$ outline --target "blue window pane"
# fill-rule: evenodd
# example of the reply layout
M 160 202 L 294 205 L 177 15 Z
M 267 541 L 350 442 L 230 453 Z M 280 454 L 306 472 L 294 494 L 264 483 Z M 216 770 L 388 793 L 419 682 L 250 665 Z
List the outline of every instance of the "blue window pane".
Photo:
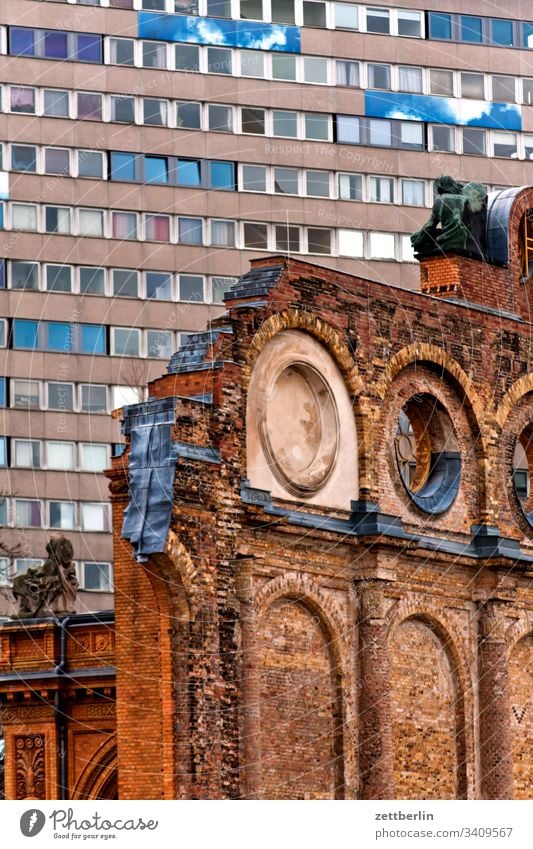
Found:
M 77 34 L 77 45 L 76 58 L 80 61 L 101 63 L 102 59 L 101 37 L 96 35 Z
M 155 157 L 147 156 L 145 159 L 145 181 L 149 183 L 168 183 L 168 166 L 166 157 Z
M 492 19 L 492 43 L 498 45 L 509 46 L 513 46 L 513 24 L 511 20 L 497 19 Z
M 460 35 L 461 41 L 481 43 L 482 41 L 482 19 L 477 17 L 469 16 L 461 16 L 460 21 Z
M 0 229 L 4 229 L 4 204 L 0 202 Z
M 451 39 L 451 34 L 452 30 L 451 25 L 451 14 L 430 13 L 429 17 L 430 29 L 430 37 L 437 39 Z
M 44 56 L 48 58 L 68 59 L 67 33 L 60 31 L 47 31 L 44 35 Z
M 6 437 L 0 437 L 0 465 L 5 466 L 7 465 L 7 441 Z
M 1 261 L 0 259 L 0 288 L 5 288 L 6 286 L 6 281 L 5 270 L 6 266 L 5 261 L 3 258 Z
M 117 152 L 111 152 L 111 180 L 122 180 L 135 181 L 135 160 L 136 158 L 134 154 Z
M 106 349 L 105 331 L 104 327 L 97 325 L 89 325 L 81 324 L 81 352 L 89 354 L 106 354 Z
M 210 167 L 210 187 L 216 189 L 229 189 L 233 190 L 235 187 L 235 180 L 233 163 L 220 161 L 212 161 L 209 163 Z
M 47 349 L 57 351 L 63 351 L 67 352 L 72 350 L 72 329 L 70 323 L 52 322 L 48 322 L 47 328 L 48 332 Z
M 197 160 L 178 160 L 177 175 L 177 181 L 179 185 L 200 186 L 201 184 L 201 163 Z
M 0 378 L 0 407 L 5 407 L 6 405 L 6 380 L 4 377 Z
M 533 22 L 526 22 L 522 24 L 523 28 L 523 45 L 529 48 L 533 48 Z
M 153 299 L 170 300 L 172 296 L 171 289 L 171 275 L 166 273 L 150 272 L 146 272 L 146 292 L 147 298 Z
M 14 348 L 21 348 L 32 349 L 37 348 L 37 342 L 38 322 L 36 321 L 21 320 L 15 319 L 13 323 L 14 334 L 14 338 L 13 342 Z
M 10 28 L 9 34 L 10 40 L 10 52 L 12 55 L 31 56 L 35 56 L 35 51 L 34 34 L 33 30 L 28 29 Z

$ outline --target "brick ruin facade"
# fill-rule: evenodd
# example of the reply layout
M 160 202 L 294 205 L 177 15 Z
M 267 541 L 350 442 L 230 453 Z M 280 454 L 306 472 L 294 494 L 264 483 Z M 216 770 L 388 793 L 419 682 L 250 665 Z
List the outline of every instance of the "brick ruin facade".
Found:
M 119 797 L 126 799 L 233 798 L 498 799 L 533 797 L 533 531 L 527 493 L 517 494 L 513 465 L 516 448 L 533 425 L 533 372 L 531 365 L 530 280 L 520 279 L 519 224 L 533 203 L 533 189 L 516 190 L 507 207 L 509 260 L 499 265 L 458 255 L 428 258 L 421 263 L 422 293 L 407 291 L 282 256 L 256 261 L 226 298 L 227 314 L 174 355 L 164 376 L 150 384 L 149 401 L 123 409 L 127 449 L 109 472 L 115 531 L 116 731 Z M 409 419 L 416 463 L 401 465 L 398 446 L 401 417 Z

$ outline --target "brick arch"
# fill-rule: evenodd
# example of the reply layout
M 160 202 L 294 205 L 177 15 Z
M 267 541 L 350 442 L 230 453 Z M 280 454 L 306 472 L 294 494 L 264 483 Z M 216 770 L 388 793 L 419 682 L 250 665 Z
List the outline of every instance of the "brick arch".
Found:
M 199 589 L 198 572 L 189 553 L 174 531 L 170 528 L 165 543 L 164 553 L 172 564 L 177 570 L 184 590 L 188 610 L 191 619 L 194 619 L 199 607 Z
M 533 635 L 533 619 L 528 618 L 527 613 L 525 617 L 518 619 L 508 626 L 505 632 L 505 638 L 508 648 L 508 653 L 510 654 L 517 643 L 525 637 Z
M 495 420 L 499 426 L 503 429 L 507 420 L 514 409 L 526 395 L 533 392 L 533 372 L 529 372 L 514 382 L 505 394 L 496 411 L 495 416 Z M 532 419 L 533 417 L 533 404 L 532 406 Z
M 118 760 L 116 738 L 113 736 L 100 745 L 87 764 L 79 777 L 71 796 L 71 800 L 119 798 L 115 793 L 118 789 Z
M 518 799 L 532 799 L 533 769 L 533 699 L 531 683 L 533 656 L 533 622 L 526 617 L 514 623 L 507 629 L 505 636 L 508 647 L 509 704 L 510 714 L 513 780 L 513 798 Z
M 533 492 L 522 505 L 516 493 L 513 476 L 513 461 L 517 441 L 526 428 L 533 426 L 533 375 L 525 375 L 512 386 L 499 406 L 495 431 L 498 437 L 495 460 L 493 464 L 493 476 L 496 482 L 496 490 L 499 506 L 499 525 L 503 535 L 514 537 L 519 533 L 531 540 L 533 530 L 526 516 L 533 508 Z M 526 452 L 529 464 L 533 463 L 533 453 L 530 445 Z
M 391 653 L 395 635 L 400 626 L 410 622 L 419 622 L 434 633 L 445 652 L 451 670 L 453 691 L 452 695 L 454 739 L 456 760 L 453 766 L 456 793 L 458 798 L 467 798 L 469 785 L 473 784 L 473 776 L 468 774 L 467 764 L 471 762 L 474 745 L 472 722 L 472 684 L 467 661 L 463 651 L 452 636 L 454 628 L 445 615 L 436 605 L 411 600 L 402 602 L 387 614 L 388 624 L 388 641 Z M 399 752 L 399 747 L 395 742 L 392 749 Z M 393 691 L 393 683 L 391 679 L 391 694 Z M 395 708 L 393 703 L 392 710 L 394 716 Z M 391 677 L 393 668 L 391 661 Z

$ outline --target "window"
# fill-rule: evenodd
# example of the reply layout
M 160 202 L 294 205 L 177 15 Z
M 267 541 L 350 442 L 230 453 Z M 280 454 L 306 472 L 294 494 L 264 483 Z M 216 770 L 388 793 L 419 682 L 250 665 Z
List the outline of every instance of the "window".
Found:
M 136 155 L 131 153 L 117 152 L 112 151 L 110 155 L 110 178 L 113 180 L 121 180 L 134 181 L 136 178 Z
M 295 112 L 273 110 L 273 135 L 278 136 L 293 138 L 297 138 L 297 113 Z
M 368 32 L 386 34 L 390 34 L 390 12 L 386 9 L 371 8 L 367 7 L 367 17 L 366 24 Z
M 295 15 L 294 0 L 271 0 L 271 5 L 272 21 L 291 24 L 295 24 Z
M 53 441 L 48 441 L 46 445 L 47 461 L 47 467 L 51 469 L 64 471 L 69 470 L 74 470 L 76 465 L 75 458 L 75 442 Z
M 21 171 L 36 172 L 37 165 L 36 164 L 37 151 L 36 147 L 17 145 L 13 144 L 11 147 L 11 166 L 13 170 Z
M 524 46 L 529 48 L 533 47 L 533 23 L 522 23 L 522 41 Z
M 264 250 L 268 250 L 268 236 L 267 225 L 254 222 L 245 222 L 243 226 L 244 242 L 244 247 Z
M 359 28 L 358 19 L 358 7 L 354 5 L 346 3 L 334 3 L 334 12 L 335 28 L 342 29 L 356 30 Z
M 49 506 L 49 526 L 54 529 L 73 530 L 75 526 L 75 506 L 73 502 L 50 501 Z
M 372 89 L 391 90 L 391 65 L 370 63 L 368 65 L 368 87 Z
M 533 136 L 528 134 L 524 135 L 525 158 L 530 160 L 533 159 Z
M 178 128 L 197 129 L 201 129 L 201 107 L 199 103 L 184 101 L 178 101 L 177 108 L 177 124 Z
M 275 249 L 287 253 L 296 253 L 300 252 L 300 227 L 292 225 L 283 224 L 275 226 Z
M 259 109 L 247 107 L 242 107 L 241 112 L 241 118 L 242 132 L 244 133 L 265 135 L 265 112 L 263 109 Z
M 266 166 L 258 165 L 242 165 L 242 190 L 247 191 L 266 192 L 266 179 L 267 171 Z
M 297 195 L 299 192 L 298 168 L 274 167 L 274 190 L 276 193 Z
M 78 349 L 81 353 L 92 354 L 107 354 L 107 349 L 105 327 L 99 325 L 87 324 L 80 324 L 81 338 L 78 344 Z
M 41 527 L 41 502 L 37 500 L 29 500 L 15 499 L 15 527 Z
M 208 123 L 209 129 L 222 132 L 233 132 L 233 111 L 231 106 L 228 106 L 216 104 L 210 104 L 208 107 Z
M 406 262 L 415 262 L 414 252 L 409 235 L 402 234 L 400 238 L 401 256 L 401 261 Z
M 116 96 L 112 95 L 110 98 L 111 108 L 111 120 L 116 122 L 129 123 L 135 123 L 135 101 L 133 97 L 121 96 Z
M 338 183 L 339 199 L 346 200 L 360 201 L 363 199 L 362 190 L 362 176 L 355 174 L 338 174 Z
M 108 505 L 99 503 L 80 503 L 81 523 L 82 530 L 87 531 L 104 532 L 109 530 L 108 513 Z
M 175 64 L 176 70 L 183 71 L 190 71 L 195 72 L 199 71 L 199 46 L 188 44 L 177 44 L 175 48 Z
M 296 81 L 296 61 L 295 56 L 272 53 L 272 75 L 273 79 L 292 81 Z
M 231 18 L 231 4 L 230 0 L 207 0 L 207 16 Z
M 84 443 L 80 443 L 80 470 L 85 471 L 102 472 L 107 468 L 108 462 L 108 448 L 106 444 Z
M 166 44 L 161 42 L 143 41 L 142 44 L 142 63 L 145 68 L 156 68 L 163 69 L 167 67 L 166 48 Z
M 208 72 L 218 74 L 232 74 L 232 53 L 230 49 L 214 47 L 207 47 L 207 54 Z
M 48 409 L 62 411 L 74 411 L 74 388 L 72 383 L 52 382 L 47 383 L 48 403 Z
M 169 178 L 168 167 L 168 161 L 167 157 L 155 156 L 145 156 L 144 163 L 144 177 L 146 182 L 149 183 L 163 184 L 168 183 Z
M 110 46 L 110 62 L 113 64 L 132 66 L 135 64 L 134 59 L 134 45 L 135 43 L 133 39 L 115 38 L 110 38 L 109 42 Z
M 90 384 L 81 384 L 81 411 L 91 413 L 107 413 L 107 387 L 104 385 Z
M 493 19 L 491 22 L 491 40 L 492 44 L 503 46 L 512 46 L 514 42 L 513 35 L 513 24 L 511 20 L 497 19 Z
M 170 242 L 170 217 L 165 215 L 155 215 L 145 214 L 145 238 L 150 241 L 166 242 Z
M 102 121 L 102 95 L 94 93 L 78 92 L 77 95 L 77 119 Z
M 369 119 L 368 126 L 370 144 L 380 146 L 391 146 L 392 141 L 391 130 L 391 124 L 389 120 Z
M 143 118 L 144 124 L 156 126 L 167 126 L 168 120 L 168 104 L 166 100 L 150 98 L 143 98 Z
M 33 558 L 18 558 L 14 561 L 15 565 L 15 574 L 17 575 L 25 573 L 29 568 L 34 568 L 38 567 L 42 565 L 42 560 Z
M 522 84 L 523 87 L 522 92 L 522 96 L 524 104 L 533 105 L 533 78 L 523 79 Z
M 51 233 L 69 234 L 71 231 L 71 212 L 69 208 L 52 206 L 45 206 L 45 228 L 46 232 Z
M 26 204 L 12 203 L 12 227 L 16 230 L 22 230 L 37 231 L 37 206 L 30 204 Z
M 431 12 L 429 14 L 429 24 L 430 38 L 450 40 L 452 36 L 452 30 L 451 15 Z
M 468 154 L 485 155 L 486 150 L 485 143 L 485 130 L 478 128 L 464 127 L 462 131 L 463 145 L 463 153 Z
M 305 138 L 311 140 L 317 140 L 328 141 L 329 137 L 329 119 L 327 115 L 318 113 L 304 113 Z
M 13 344 L 15 349 L 32 349 L 37 347 L 37 341 L 38 321 L 14 319 L 13 324 Z
M 10 266 L 10 284 L 12 289 L 39 289 L 39 267 L 37 263 L 18 261 L 11 261 Z
M 177 179 L 178 185 L 197 186 L 201 186 L 201 160 L 196 160 L 178 159 L 177 170 Z
M 461 80 L 461 96 L 467 98 L 484 99 L 484 78 L 482 74 L 462 72 L 460 76 Z
M 432 125 L 432 150 L 443 152 L 453 152 L 455 149 L 455 143 L 454 128 L 440 125 Z
M 9 28 L 9 53 L 13 55 L 28 56 L 36 56 L 35 41 L 35 34 L 33 30 L 13 27 Z
M 101 179 L 104 177 L 103 161 L 103 154 L 99 152 L 86 150 L 80 150 L 78 153 L 78 177 L 87 177 Z
M 241 75 L 246 77 L 263 78 L 265 77 L 265 69 L 264 54 L 255 51 L 244 50 L 240 52 L 240 61 Z
M 330 191 L 329 182 L 329 172 L 325 171 L 309 170 L 305 171 L 306 187 L 306 192 L 308 196 L 323 197 L 329 197 Z
M 223 276 L 225 277 L 212 277 L 211 279 L 212 299 L 213 303 L 224 303 L 224 297 L 225 293 L 229 292 L 232 286 L 237 282 L 237 278 Z
M 140 330 L 133 328 L 112 328 L 112 353 L 116 355 L 136 357 L 140 355 Z
M 24 440 L 14 439 L 14 448 L 13 465 L 17 467 L 26 468 L 40 468 L 41 464 L 41 445 L 39 441 L 33 440 Z
M 466 42 L 482 43 L 483 39 L 482 23 L 482 19 L 479 17 L 464 15 L 460 15 L 460 40 Z
M 422 33 L 421 18 L 421 13 L 416 11 L 398 10 L 398 35 L 410 37 L 421 37 Z
M 101 210 L 87 209 L 79 209 L 78 213 L 79 231 L 79 235 L 86 236 L 104 236 L 104 224 L 103 211 Z
M 340 143 L 356 144 L 360 142 L 360 119 L 354 116 L 340 115 L 336 115 L 336 129 L 337 141 Z
M 411 66 L 399 66 L 399 89 L 405 92 L 422 93 L 423 89 L 423 85 L 422 68 Z
M 137 216 L 135 213 L 121 212 L 112 212 L 112 232 L 113 238 L 128 240 L 133 240 L 137 239 Z
M 515 77 L 495 75 L 492 78 L 492 94 L 493 100 L 503 102 L 513 102 L 516 100 L 515 87 Z
M 424 146 L 424 139 L 423 124 L 415 121 L 403 121 L 399 123 L 399 137 L 398 142 L 401 147 L 416 149 L 422 149 Z
M 2 377 L 0 380 L 0 407 L 6 407 L 6 378 Z
M 243 19 L 249 19 L 258 21 L 263 20 L 263 13 L 262 0 L 240 0 L 240 17 Z
M 211 233 L 211 245 L 219 247 L 235 247 L 235 222 L 228 220 L 214 220 L 216 219 L 210 221 Z
M 46 266 L 46 287 L 47 291 L 72 292 L 72 267 L 65 265 L 52 265 L 50 264 Z
M 44 150 L 45 168 L 45 172 L 50 174 L 67 175 L 70 173 L 70 157 L 68 149 L 54 148 L 48 148 Z
M 327 254 L 331 254 L 331 231 L 327 229 L 310 227 L 307 229 L 308 245 L 308 253 Z
M 402 203 L 406 205 L 425 206 L 425 185 L 423 180 L 402 179 Z
M 10 585 L 9 558 L 0 558 L 0 586 L 4 587 Z M 7 509 L 5 499 L 0 504 L 0 524 L 4 525 L 7 524 L 7 518 L 4 517 L 4 512 L 7 516 Z
M 12 380 L 12 406 L 19 408 L 39 408 L 40 404 L 40 396 L 39 381 L 16 380 Z
M 44 89 L 44 115 L 50 117 L 69 117 L 69 92 L 64 90 Z
M 171 274 L 160 272 L 146 272 L 146 297 L 149 299 L 172 300 L 172 278 Z
M 336 79 L 337 85 L 356 87 L 360 86 L 360 72 L 359 63 L 357 62 L 346 60 L 336 60 Z
M 7 441 L 6 437 L 0 437 L 0 466 L 7 466 Z
M 304 81 L 308 83 L 323 84 L 328 84 L 328 60 L 324 58 L 309 56 L 303 56 L 304 77 Z
M 107 592 L 112 592 L 111 575 L 111 563 L 83 562 L 82 566 L 81 583 L 84 590 Z
M 382 177 L 370 177 L 369 185 L 370 185 L 370 202 L 392 203 L 394 199 L 394 183 L 392 178 Z
M 204 278 L 200 275 L 179 274 L 178 299 L 180 301 L 203 302 L 205 300 L 204 287 Z
M 517 158 L 517 144 L 516 133 L 493 132 L 493 137 L 494 157 L 502 157 Z
M 138 297 L 138 272 L 134 270 L 114 269 L 112 272 L 113 295 L 119 297 Z
M 35 88 L 11 86 L 10 92 L 11 100 L 11 111 L 16 113 L 31 114 L 35 114 Z
M 172 334 L 170 331 L 156 330 L 147 330 L 147 356 L 153 358 L 161 358 L 168 359 L 172 354 L 173 345 L 172 342 Z
M 430 69 L 430 93 L 435 95 L 452 97 L 454 93 L 453 78 L 454 80 L 453 73 L 454 72 L 440 69 Z
M 76 53 L 69 58 L 78 61 L 102 63 L 102 39 L 99 35 L 80 34 L 76 34 Z
M 67 59 L 69 55 L 68 46 L 68 35 L 65 31 L 52 31 L 44 32 L 44 55 L 46 58 Z
M 344 229 L 339 229 L 337 232 L 338 244 L 338 250 L 339 256 L 343 256 L 355 258 L 363 257 L 363 233 L 359 231 L 348 230 Z
M 208 162 L 208 184 L 210 188 L 225 190 L 235 190 L 235 176 L 233 163 L 215 160 Z
M 395 259 L 395 239 L 394 234 L 378 232 L 370 232 L 370 257 L 374 259 Z
M 303 20 L 304 26 L 317 27 L 326 27 L 326 4 L 322 2 L 312 2 L 312 0 L 303 0 Z
M 79 285 L 81 294 L 105 294 L 105 274 L 104 269 L 91 267 L 80 267 L 79 272 Z
M 114 386 L 112 389 L 112 410 L 118 409 L 126 405 L 136 404 L 143 400 L 143 391 L 141 388 L 128 386 Z
M 178 241 L 182 244 L 203 245 L 203 220 L 200 218 L 184 217 L 178 217 Z

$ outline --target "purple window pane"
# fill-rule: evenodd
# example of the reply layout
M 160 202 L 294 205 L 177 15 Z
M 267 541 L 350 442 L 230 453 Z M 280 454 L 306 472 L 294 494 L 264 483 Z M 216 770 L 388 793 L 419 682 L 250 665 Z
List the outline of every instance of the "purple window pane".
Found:
M 77 97 L 77 116 L 79 119 L 96 120 L 102 120 L 102 100 L 101 95 L 97 94 L 84 93 L 78 92 Z
M 41 506 L 39 502 L 34 501 L 30 502 L 31 516 L 30 525 L 33 527 L 40 527 L 41 523 Z
M 35 112 L 35 90 L 32 88 L 17 87 L 11 86 L 11 110 L 15 112 L 27 113 L 31 114 Z
M 44 36 L 44 56 L 47 58 L 51 58 L 64 59 L 68 58 L 67 35 L 65 32 L 55 31 L 47 31 Z
M 77 47 L 76 58 L 80 61 L 100 63 L 102 61 L 101 50 L 101 37 L 97 35 L 93 35 L 77 34 Z
M 35 56 L 34 35 L 33 30 L 29 29 L 10 28 L 9 34 L 10 36 L 10 53 L 14 55 L 31 56 Z

